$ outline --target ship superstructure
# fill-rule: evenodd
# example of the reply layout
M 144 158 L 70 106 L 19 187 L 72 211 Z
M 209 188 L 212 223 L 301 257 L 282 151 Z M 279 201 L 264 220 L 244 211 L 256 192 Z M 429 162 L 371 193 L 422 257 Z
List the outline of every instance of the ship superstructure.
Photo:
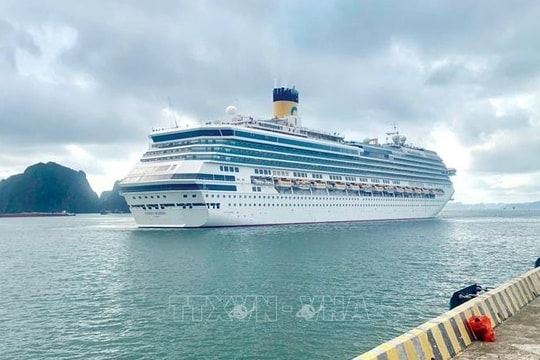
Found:
M 132 170 L 120 183 L 121 190 L 139 227 L 207 227 L 374 220 L 430 218 L 437 215 L 455 192 L 449 177 L 456 171 L 446 167 L 439 156 L 433 151 L 407 145 L 405 137 L 394 131 L 388 144 L 379 144 L 371 138 L 362 142 L 346 141 L 343 136 L 303 127 L 298 112 L 298 91 L 294 88 L 275 88 L 273 92 L 274 118 L 266 120 L 259 120 L 239 114 L 234 106 L 227 107 L 227 119 L 193 127 L 155 130 L 150 135 L 149 148 Z

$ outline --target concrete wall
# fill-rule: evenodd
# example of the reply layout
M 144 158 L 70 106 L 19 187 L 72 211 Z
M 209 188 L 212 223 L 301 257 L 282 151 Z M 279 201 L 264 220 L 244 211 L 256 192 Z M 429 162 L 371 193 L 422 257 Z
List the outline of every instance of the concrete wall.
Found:
M 394 339 L 383 344 L 355 358 L 355 360 L 380 360 L 413 359 L 437 360 L 450 359 L 462 351 L 473 342 L 474 338 L 466 324 L 466 319 L 473 315 L 487 315 L 495 327 L 499 325 L 533 300 L 540 295 L 540 267 L 530 271 L 447 312 L 438 317 L 423 324 Z

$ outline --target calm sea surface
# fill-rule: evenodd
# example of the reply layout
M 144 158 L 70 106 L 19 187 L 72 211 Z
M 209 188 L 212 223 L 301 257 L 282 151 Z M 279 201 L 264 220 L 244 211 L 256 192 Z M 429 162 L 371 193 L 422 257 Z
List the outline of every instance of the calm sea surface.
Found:
M 445 212 L 433 220 L 186 230 L 138 230 L 129 216 L 77 216 L 73 217 L 0 219 L 0 359 L 89 359 L 224 358 L 281 359 L 286 358 L 349 359 L 447 310 L 449 298 L 455 290 L 475 282 L 485 286 L 498 285 L 531 269 L 540 252 L 540 211 Z

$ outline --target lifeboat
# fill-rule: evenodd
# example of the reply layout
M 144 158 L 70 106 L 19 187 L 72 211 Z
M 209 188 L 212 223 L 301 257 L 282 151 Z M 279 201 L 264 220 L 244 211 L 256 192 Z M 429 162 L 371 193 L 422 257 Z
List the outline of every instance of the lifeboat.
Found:
M 338 190 L 345 190 L 346 188 L 346 184 L 341 182 L 335 182 L 332 186 L 333 189 Z
M 368 184 L 361 184 L 360 189 L 361 187 L 361 191 L 367 192 L 371 192 L 372 190 L 372 185 Z
M 326 189 L 326 183 L 322 181 L 313 181 L 312 183 L 311 181 L 311 186 L 313 189 L 324 190 Z
M 251 183 L 257 185 L 270 185 L 272 184 L 272 180 L 271 178 L 255 177 L 252 176 L 251 179 Z
M 310 183 L 306 180 L 294 180 L 292 184 L 293 188 L 296 188 L 302 190 L 310 190 Z
M 280 179 L 275 179 L 275 186 L 277 187 L 286 188 L 290 188 L 292 184 L 291 180 L 290 179 L 282 178 L 278 178 Z
M 347 189 L 351 191 L 358 191 L 360 190 L 360 186 L 358 184 L 354 183 L 350 183 L 348 184 L 347 185 Z

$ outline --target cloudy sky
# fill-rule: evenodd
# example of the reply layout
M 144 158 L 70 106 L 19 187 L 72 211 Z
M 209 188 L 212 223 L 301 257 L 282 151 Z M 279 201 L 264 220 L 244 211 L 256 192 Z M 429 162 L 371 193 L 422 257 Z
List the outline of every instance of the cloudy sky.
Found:
M 271 116 L 271 91 L 274 84 L 295 85 L 300 90 L 300 110 L 304 125 L 344 134 L 350 141 L 379 136 L 380 140 L 395 122 L 410 143 L 436 150 L 450 167 L 457 168 L 455 200 L 466 203 L 540 201 L 540 2 L 536 1 L 413 1 L 323 0 L 267 1 L 263 0 L 163 1 L 51 1 L 0 0 L 0 179 L 23 171 L 26 167 L 37 162 L 55 161 L 86 173 L 96 193 L 111 188 L 114 180 L 123 178 L 147 147 L 147 135 L 152 128 L 172 125 L 175 119 L 182 124 L 221 118 L 227 105 L 236 104 L 242 113 L 263 117 Z

